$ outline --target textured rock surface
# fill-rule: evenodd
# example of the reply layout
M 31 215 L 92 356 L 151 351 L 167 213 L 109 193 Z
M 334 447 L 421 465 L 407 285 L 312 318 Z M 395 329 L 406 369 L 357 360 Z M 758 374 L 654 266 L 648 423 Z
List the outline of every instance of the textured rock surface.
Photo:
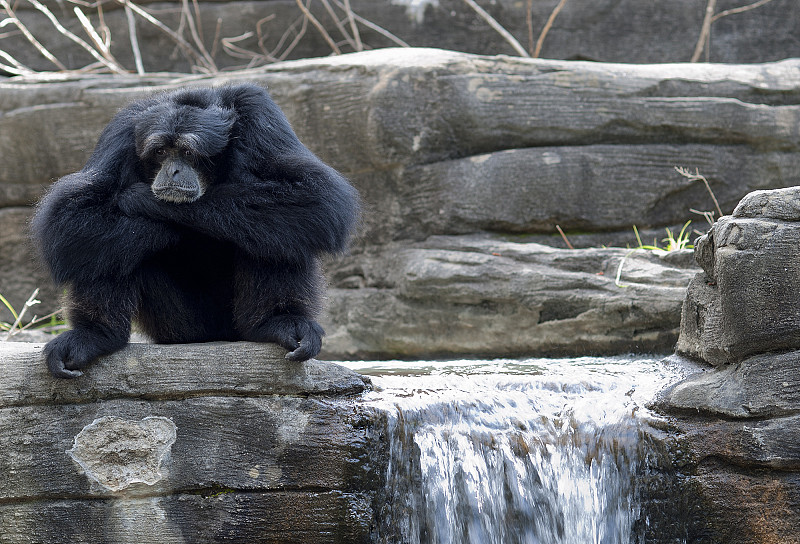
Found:
M 345 358 L 369 358 L 395 354 L 406 357 L 427 357 L 453 354 L 494 356 L 531 354 L 568 355 L 603 353 L 669 351 L 676 338 L 680 298 L 695 271 L 689 251 L 665 254 L 616 248 L 575 250 L 559 249 L 532 243 L 514 242 L 491 236 L 462 236 L 458 237 L 434 237 L 416 244 L 390 244 L 377 251 L 351 258 L 349 267 L 342 263 L 331 280 L 338 285 L 353 284 L 357 289 L 332 288 L 326 352 Z
M 614 268 L 624 255 L 617 250 L 582 249 L 557 254 L 565 270 L 581 271 L 574 283 L 538 281 L 541 274 L 554 272 L 561 264 L 537 273 L 534 258 L 502 260 L 496 274 L 482 264 L 481 294 L 473 291 L 462 301 L 441 282 L 424 293 L 421 281 L 399 276 L 393 267 L 422 267 L 426 276 L 444 278 L 466 265 L 448 262 L 457 247 L 457 261 L 485 260 L 489 248 L 469 250 L 476 236 L 495 235 L 498 243 L 514 242 L 524 254 L 540 253 L 545 264 L 550 250 L 528 242 L 565 247 L 554 226 L 559 225 L 578 246 L 636 245 L 631 226 L 640 227 L 646 242 L 664 237 L 664 227 L 680 225 L 694 216 L 689 209 L 714 209 L 703 183 L 681 177 L 673 167 L 698 168 L 708 179 L 724 210 L 731 210 L 743 195 L 753 190 L 800 184 L 800 60 L 758 65 L 624 65 L 475 56 L 431 49 L 388 49 L 338 57 L 291 62 L 261 70 L 216 76 L 86 77 L 46 83 L 15 80 L 0 82 L 0 156 L 18 158 L 0 165 L 0 251 L 0 291 L 19 308 L 35 286 L 42 287 L 40 314 L 59 299 L 23 244 L 27 208 L 51 180 L 82 166 L 104 124 L 126 101 L 151 91 L 186 84 L 221 84 L 230 79 L 266 83 L 304 142 L 352 179 L 364 198 L 365 217 L 352 257 L 328 265 L 333 290 L 324 324 L 329 333 L 327 357 L 360 353 L 375 356 L 463 353 L 467 344 L 478 353 L 521 353 L 530 350 L 578 353 L 666 349 L 674 342 L 682 295 L 677 282 L 666 289 L 612 287 Z M 499 340 L 491 320 L 525 326 Z M 567 308 L 556 317 L 544 307 Z M 551 284 L 560 299 L 543 293 Z M 607 259 L 601 271 L 592 260 Z M 616 302 L 605 305 L 602 290 Z M 437 251 L 446 257 L 426 258 Z
M 678 352 L 718 365 L 735 363 L 750 355 L 776 350 L 800 348 L 800 263 L 800 210 L 797 203 L 800 198 L 800 187 L 774 191 L 759 191 L 745 197 L 730 216 L 723 217 L 698 242 L 697 260 L 705 272 L 692 281 L 683 310 L 681 337 L 676 348 Z
M 0 343 L 0 366 L 5 377 L 0 402 L 0 467 L 4 476 L 0 484 L 0 543 L 55 542 L 367 542 L 373 521 L 375 486 L 380 485 L 382 447 L 373 436 L 377 419 L 368 419 L 353 397 L 368 386 L 362 377 L 342 367 L 313 360 L 300 364 L 283 360 L 284 351 L 274 346 L 243 343 L 178 346 L 133 345 L 94 364 L 81 379 L 67 381 L 50 378 L 41 359 L 41 344 Z
M 696 258 L 703 270 L 692 281 L 687 293 L 677 351 L 715 366 L 693 375 L 665 390 L 654 406 L 672 416 L 665 434 L 654 439 L 668 452 L 655 477 L 662 494 L 661 501 L 653 500 L 649 505 L 660 510 L 660 516 L 689 518 L 687 541 L 738 543 L 800 542 L 800 421 L 800 332 L 800 315 L 797 248 L 800 235 L 799 188 L 754 192 L 743 198 L 731 216 L 722 217 L 696 245 Z
M 706 3 L 693 0 L 643 3 L 639 0 L 572 0 L 563 7 L 546 38 L 540 55 L 545 58 L 578 59 L 607 62 L 652 63 L 689 61 L 700 33 Z M 436 47 L 481 54 L 516 54 L 513 48 L 462 0 L 349 0 L 354 12 L 386 29 L 413 46 Z M 273 51 L 286 30 L 297 23 L 300 12 L 294 1 L 277 0 L 225 1 L 199 1 L 199 30 L 219 67 L 244 66 L 251 59 L 230 55 L 213 39 L 238 37 L 233 43 L 242 50 L 258 53 Z M 707 60 L 714 62 L 767 62 L 800 55 L 800 8 L 794 0 L 773 0 L 761 8 L 723 18 L 714 23 Z M 136 30 L 145 68 L 148 72 L 169 71 L 189 72 L 191 65 L 164 32 L 139 18 Z M 52 24 L 26 1 L 14 4 L 17 15 L 40 41 L 70 67 L 80 67 L 95 61 L 88 53 L 54 30 Z M 512 0 L 478 2 L 528 50 L 532 50 L 527 23 L 527 2 Z M 105 4 L 103 22 L 112 35 L 111 51 L 128 69 L 134 69 L 126 17 L 121 5 Z M 0 40 L 0 48 L 12 53 L 18 60 L 35 69 L 53 69 L 53 65 L 19 35 L 8 31 Z M 289 58 L 299 58 L 330 55 L 332 49 L 315 29 L 309 27 Z M 181 4 L 143 0 L 135 3 L 147 7 L 158 18 L 173 29 L 179 28 Z M 559 0 L 543 0 L 530 3 L 533 40 L 537 38 Z M 310 2 L 311 11 L 345 52 L 352 51 L 320 2 Z M 74 32 L 84 35 L 71 11 L 51 0 L 43 0 Z M 371 48 L 393 45 L 392 41 L 360 24 L 361 40 Z M 743 5 L 739 0 L 718 0 L 716 13 Z M 191 41 L 188 30 L 183 35 Z

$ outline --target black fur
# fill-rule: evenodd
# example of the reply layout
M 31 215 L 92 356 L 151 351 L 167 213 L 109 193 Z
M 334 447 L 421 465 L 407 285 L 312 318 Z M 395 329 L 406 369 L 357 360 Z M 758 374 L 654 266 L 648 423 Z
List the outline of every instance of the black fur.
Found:
M 186 89 L 134 102 L 119 112 L 101 134 L 96 148 L 82 171 L 61 178 L 42 200 L 33 219 L 32 234 L 57 284 L 68 287 L 69 302 L 68 315 L 73 328 L 48 343 L 45 352 L 49 369 L 56 377 L 75 377 L 97 357 L 118 350 L 128 342 L 133 319 L 157 343 L 173 343 L 236 340 L 275 342 L 288 350 L 287 359 L 302 361 L 319 354 L 323 330 L 316 322 L 324 284 L 319 262 L 320 256 L 345 251 L 358 217 L 357 193 L 341 175 L 318 159 L 299 141 L 282 112 L 264 89 L 249 84 L 216 88 Z

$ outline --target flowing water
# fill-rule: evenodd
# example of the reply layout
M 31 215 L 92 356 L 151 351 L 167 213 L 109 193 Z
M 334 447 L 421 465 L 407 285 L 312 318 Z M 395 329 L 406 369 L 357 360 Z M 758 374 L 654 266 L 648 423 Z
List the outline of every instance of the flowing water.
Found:
M 685 369 L 669 366 L 654 358 L 596 358 L 429 362 L 344 363 L 351 368 L 371 376 L 376 389 L 364 400 L 387 414 L 390 458 L 385 504 L 379 515 L 386 527 L 381 541 L 417 544 L 513 544 L 520 543 L 553 544 L 632 543 L 634 526 L 640 515 L 636 489 L 636 474 L 645 455 L 640 428 L 657 417 L 644 407 L 660 389 L 684 376 Z

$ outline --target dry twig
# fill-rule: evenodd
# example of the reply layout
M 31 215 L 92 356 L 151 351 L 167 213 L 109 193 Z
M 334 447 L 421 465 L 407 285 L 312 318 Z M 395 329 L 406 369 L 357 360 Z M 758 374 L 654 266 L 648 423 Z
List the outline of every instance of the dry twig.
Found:
M 540 54 L 545 38 L 552 27 L 556 18 L 567 2 L 567 0 L 560 0 L 560 1 L 553 10 L 547 20 L 537 40 L 536 46 L 531 56 L 534 58 L 538 58 Z
M 331 48 L 335 54 L 340 55 L 341 51 L 324 27 L 319 21 L 311 12 L 306 5 L 303 4 L 302 0 L 296 0 L 296 3 L 305 16 L 318 31 Z
M 188 0 L 182 0 L 182 10 L 186 17 L 187 24 L 188 24 L 192 38 L 196 46 L 196 49 L 205 61 L 206 66 L 210 72 L 218 72 L 216 64 L 206 49 L 198 29 L 200 27 L 199 10 L 196 10 L 195 13 L 198 17 L 196 21 L 189 8 Z
M 574 249 L 573 245 L 571 244 L 566 235 L 562 229 L 559 225 L 555 225 L 556 228 L 559 233 L 569 249 Z
M 108 69 L 116 73 L 125 73 L 124 68 L 119 65 L 112 57 L 106 56 L 67 29 L 62 25 L 51 11 L 37 0 L 28 0 L 35 8 L 46 16 L 60 33 L 78 45 L 85 50 Z
M 319 0 L 323 5 L 339 31 L 345 40 L 348 44 L 353 50 L 357 50 L 355 40 L 351 37 L 349 33 L 345 28 L 339 17 L 333 8 L 328 0 Z
M 128 0 L 116 0 L 121 3 L 129 6 L 132 11 L 164 32 L 174 40 L 176 44 L 183 52 L 186 57 L 194 60 L 201 71 L 210 72 L 208 73 L 217 71 L 214 64 L 209 65 L 203 55 L 194 49 L 180 34 L 175 32 L 142 8 Z
M 533 54 L 534 47 L 533 34 L 533 16 L 532 12 L 533 8 L 533 0 L 527 0 L 526 9 L 526 23 L 528 35 L 528 50 L 532 57 Z
M 360 16 L 351 10 L 350 10 L 349 15 L 356 21 L 366 27 L 384 36 L 394 43 L 402 47 L 410 47 L 410 45 L 390 32 L 376 24 Z M 333 0 L 336 5 L 343 9 L 347 9 L 341 1 L 337 0 Z
M 688 169 L 676 166 L 675 169 L 678 173 L 692 182 L 697 181 L 703 181 L 707 191 L 711 197 L 716 209 L 716 210 L 720 218 L 724 215 L 706 177 L 699 173 L 699 169 L 696 169 L 696 173 L 691 173 Z
M 473 0 L 463 0 L 468 5 L 509 43 L 514 50 L 522 57 L 531 57 L 528 53 L 514 37 L 487 12 L 482 8 Z
M 143 75 L 145 74 L 140 48 L 139 47 L 134 15 L 130 7 L 127 2 L 124 3 L 124 9 L 128 25 L 129 37 L 130 42 L 136 68 L 138 74 Z
M 35 298 L 38 294 L 39 290 L 40 289 L 36 288 L 33 293 L 25 303 L 22 309 L 21 309 L 14 322 L 10 327 L 6 336 L 6 340 L 10 339 L 17 330 L 21 322 L 24 315 L 29 308 L 34 305 L 41 302 Z M 32 322 L 36 320 L 36 315 L 32 321 Z
M 351 30 L 352 34 L 355 44 L 355 51 L 362 51 L 364 48 L 357 25 L 355 19 L 354 13 L 350 6 L 350 0 L 344 0 L 344 7 L 345 11 Z
M 0 27 L 12 24 L 18 28 L 23 35 L 42 55 L 56 66 L 60 70 L 67 70 L 66 66 L 64 65 L 38 41 L 21 21 L 17 17 L 11 6 L 7 0 L 0 0 L 0 7 L 1 5 L 9 17 L 0 22 Z M 14 60 L 9 54 L 2 52 L 4 57 L 8 61 L 13 63 L 16 67 L 20 69 L 24 68 L 21 64 Z M 33 72 L 32 70 L 25 68 L 27 71 Z
M 751 4 L 726 10 L 719 13 L 715 14 L 717 0 L 708 0 L 700 33 L 694 52 L 691 58 L 691 62 L 698 62 L 705 49 L 707 60 L 710 52 L 710 43 L 711 25 L 718 20 L 724 17 L 753 10 L 766 4 L 773 0 L 759 0 Z

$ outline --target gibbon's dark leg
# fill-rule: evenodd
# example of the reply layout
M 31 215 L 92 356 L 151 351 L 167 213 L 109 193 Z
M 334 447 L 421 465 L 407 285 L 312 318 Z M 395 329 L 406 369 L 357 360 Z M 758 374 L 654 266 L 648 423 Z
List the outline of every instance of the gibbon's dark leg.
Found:
M 125 346 L 129 339 L 131 327 L 131 317 L 136 303 L 133 294 L 133 289 L 126 289 L 122 281 L 119 285 L 109 283 L 105 284 L 97 282 L 88 290 L 73 287 L 69 296 L 68 319 L 73 328 L 59 335 L 45 346 L 44 352 L 49 370 L 55 377 L 72 378 L 82 375 L 82 370 L 99 357 L 116 351 Z
M 268 265 L 258 263 L 242 253 L 237 256 L 234 307 L 234 316 L 236 327 L 243 339 L 258 342 L 274 342 L 288 350 L 285 358 L 295 361 L 303 361 L 315 357 L 321 349 L 324 331 L 315 319 L 319 311 L 323 281 L 316 260 Z

